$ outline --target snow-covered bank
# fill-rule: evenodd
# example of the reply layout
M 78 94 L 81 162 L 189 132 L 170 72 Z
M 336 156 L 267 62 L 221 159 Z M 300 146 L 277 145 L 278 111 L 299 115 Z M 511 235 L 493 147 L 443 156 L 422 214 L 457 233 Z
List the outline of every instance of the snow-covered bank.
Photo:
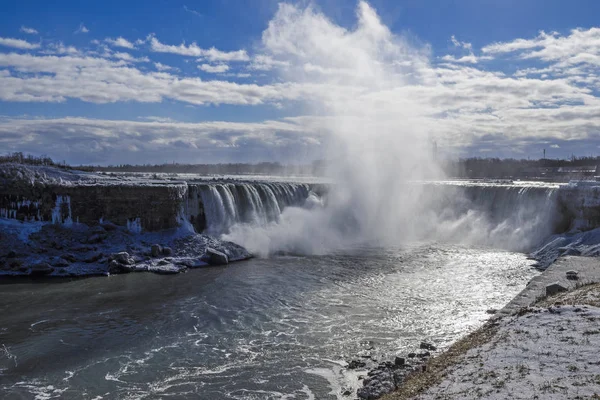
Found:
M 600 344 L 600 284 L 591 282 L 600 282 L 600 263 L 597 259 L 581 257 L 565 257 L 534 279 L 522 293 L 494 318 L 477 331 L 456 343 L 441 355 L 429 361 L 425 372 L 413 374 L 398 391 L 382 397 L 386 400 L 413 399 L 470 399 L 474 398 L 497 399 L 532 399 L 595 398 L 600 395 L 600 364 L 597 359 L 597 349 Z M 571 290 L 549 297 L 543 296 L 546 283 L 556 280 Z M 578 270 L 580 277 L 577 281 L 567 280 L 565 274 L 567 270 Z
M 540 269 L 545 269 L 553 263 L 560 257 L 565 256 L 576 256 L 595 257 L 600 256 L 600 227 L 586 232 L 573 232 L 562 234 L 553 235 L 545 240 L 543 244 L 530 255 L 538 261 Z
M 154 233 L 134 233 L 126 228 L 109 223 L 103 223 L 93 227 L 75 223 L 67 226 L 59 224 L 50 224 L 38 222 L 23 222 L 4 219 L 0 219 L 0 276 L 39 276 L 66 277 L 101 275 L 146 271 L 164 274 L 173 274 L 183 272 L 189 268 L 203 267 L 212 264 L 220 264 L 247 259 L 252 256 L 245 249 L 233 243 L 223 241 L 185 229 L 170 230 Z M 215 252 L 221 254 L 222 260 L 215 259 Z

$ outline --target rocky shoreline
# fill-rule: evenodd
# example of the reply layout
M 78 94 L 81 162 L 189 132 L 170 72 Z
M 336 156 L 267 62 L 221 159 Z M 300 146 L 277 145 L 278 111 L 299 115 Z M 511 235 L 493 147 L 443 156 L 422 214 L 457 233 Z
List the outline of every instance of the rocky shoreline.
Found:
M 82 224 L 74 224 L 70 225 L 34 223 L 15 221 L 5 221 L 0 230 L 0 276 L 4 279 L 13 276 L 46 277 L 71 277 L 100 275 L 104 276 L 134 272 L 151 272 L 159 274 L 177 274 L 193 268 L 198 268 L 213 265 L 225 265 L 231 262 L 249 259 L 253 256 L 243 248 L 233 243 L 220 241 L 210 236 L 177 230 L 148 233 L 133 233 L 123 227 L 107 222 L 92 227 Z
M 600 395 L 600 370 L 595 351 L 600 343 L 600 331 L 596 328 L 600 316 L 600 263 L 597 258 L 571 256 L 562 258 L 531 281 L 523 291 L 479 329 L 454 344 L 443 352 L 420 358 L 414 365 L 403 357 L 396 363 L 384 362 L 372 369 L 356 394 L 361 399 L 382 399 L 387 400 L 457 398 L 588 398 Z
M 377 399 L 401 386 L 407 377 L 414 373 L 425 371 L 427 362 L 437 352 L 437 347 L 427 342 L 421 342 L 418 350 L 407 354 L 404 357 L 396 355 L 393 361 L 386 361 L 378 362 L 377 358 L 370 354 L 363 355 L 359 358 L 354 359 L 348 362 L 347 369 L 366 373 L 365 375 L 361 374 L 358 379 L 362 381 L 362 387 L 358 389 L 356 394 L 359 399 L 370 400 Z M 349 396 L 353 393 L 346 391 L 344 395 Z

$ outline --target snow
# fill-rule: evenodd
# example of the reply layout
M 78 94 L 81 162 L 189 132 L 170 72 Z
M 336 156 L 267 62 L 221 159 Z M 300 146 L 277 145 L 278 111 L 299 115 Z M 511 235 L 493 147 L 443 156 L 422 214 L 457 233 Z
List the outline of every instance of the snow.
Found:
M 546 239 L 542 245 L 530 255 L 539 262 L 539 267 L 543 269 L 546 268 L 554 262 L 561 256 L 578 255 L 590 257 L 595 257 L 600 256 L 600 227 L 586 232 L 576 232 L 554 235 Z
M 442 382 L 430 388 L 418 398 L 423 399 L 437 399 L 441 398 L 464 399 L 478 398 L 489 399 L 544 399 L 589 398 L 600 393 L 600 363 L 597 357 L 597 350 L 600 345 L 600 308 L 586 305 L 565 305 L 546 308 L 531 308 L 519 315 L 499 320 L 500 328 L 490 342 L 479 347 L 469 350 L 460 362 L 453 366 Z

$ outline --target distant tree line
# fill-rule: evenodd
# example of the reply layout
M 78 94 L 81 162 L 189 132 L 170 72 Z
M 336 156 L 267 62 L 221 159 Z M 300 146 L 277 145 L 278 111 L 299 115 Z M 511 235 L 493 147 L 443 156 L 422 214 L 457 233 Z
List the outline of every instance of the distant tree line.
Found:
M 15 163 L 40 166 L 50 166 L 65 169 L 74 169 L 86 171 L 111 172 L 182 173 L 189 173 L 207 175 L 241 175 L 246 174 L 269 175 L 308 175 L 321 176 L 325 174 L 327 166 L 327 161 L 319 160 L 306 165 L 285 165 L 277 162 L 243 163 L 197 164 L 166 163 L 162 164 L 145 164 L 141 165 L 125 164 L 102 166 L 70 166 L 64 162 L 57 162 L 44 155 L 40 156 L 26 155 L 21 152 L 15 152 L 0 157 L 0 163 Z M 571 167 L 586 167 L 595 168 L 600 165 L 600 157 L 577 157 L 573 156 L 569 159 L 540 159 L 536 160 L 507 158 L 509 159 L 475 157 L 441 161 L 441 165 L 447 176 L 459 178 L 490 178 L 507 179 L 530 178 L 546 178 L 551 179 L 559 174 L 558 168 Z
M 507 158 L 509 159 L 475 157 L 471 158 L 462 158 L 458 160 L 450 161 L 445 161 L 442 166 L 448 176 L 462 178 L 516 178 L 552 176 L 557 174 L 559 168 L 572 167 L 592 167 L 596 168 L 600 163 L 600 157 L 578 157 L 572 156 L 571 159 L 539 159 L 535 160 Z
M 62 163 L 56 162 L 48 156 L 44 155 L 38 156 L 34 156 L 30 154 L 25 155 L 21 152 L 16 152 L 10 153 L 4 156 L 0 155 L 0 163 L 15 163 L 28 165 L 45 166 L 49 166 L 56 167 L 64 169 L 74 169 L 70 166 L 64 161 Z

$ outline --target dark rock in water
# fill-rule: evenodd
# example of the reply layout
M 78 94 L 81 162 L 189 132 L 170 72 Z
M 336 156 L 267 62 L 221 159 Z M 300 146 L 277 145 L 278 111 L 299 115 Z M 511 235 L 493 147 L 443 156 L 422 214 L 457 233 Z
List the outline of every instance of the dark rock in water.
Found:
M 6 258 L 14 258 L 18 255 L 17 254 L 16 252 L 11 250 L 6 256 Z
M 436 351 L 437 349 L 435 345 L 425 342 L 421 342 L 420 345 L 420 349 L 423 349 L 432 351 Z
M 173 254 L 173 250 L 169 247 L 163 247 L 162 252 L 163 255 L 166 256 L 171 256 Z
M 486 310 L 486 313 L 492 315 L 497 313 L 499 311 L 496 309 L 491 308 L 491 309 Z
M 405 365 L 406 361 L 405 358 L 401 357 L 396 357 L 395 360 L 394 364 L 397 366 L 401 366 Z
M 204 258 L 206 262 L 210 265 L 227 265 L 229 262 L 227 255 L 223 253 L 208 247 L 207 246 Z
M 31 267 L 30 274 L 32 276 L 42 276 L 47 275 L 53 272 L 55 270 L 47 263 L 41 263 L 34 265 Z
M 572 270 L 570 270 L 566 272 L 566 278 L 570 280 L 578 280 L 578 271 Z
M 414 358 L 416 357 L 416 353 L 412 352 L 414 353 L 410 353 L 406 356 L 409 358 Z
M 344 396 L 350 396 L 352 394 L 351 390 L 347 390 L 349 389 L 345 390 L 342 394 Z
M 76 257 L 72 254 L 68 253 L 63 255 L 62 254 L 62 258 L 67 261 L 71 263 L 75 262 L 76 261 Z
M 426 352 L 418 353 L 417 356 L 419 358 L 425 358 L 430 357 L 431 354 L 427 351 Z
M 568 290 L 569 289 L 557 281 L 546 286 L 546 296 L 551 296 L 560 292 L 563 292 Z
M 365 368 L 366 364 L 364 361 L 359 360 L 351 360 L 347 367 L 349 369 Z
M 153 244 L 151 247 L 151 256 L 157 258 L 155 257 L 159 257 L 162 253 L 163 251 L 162 246 L 161 246 L 158 244 Z

